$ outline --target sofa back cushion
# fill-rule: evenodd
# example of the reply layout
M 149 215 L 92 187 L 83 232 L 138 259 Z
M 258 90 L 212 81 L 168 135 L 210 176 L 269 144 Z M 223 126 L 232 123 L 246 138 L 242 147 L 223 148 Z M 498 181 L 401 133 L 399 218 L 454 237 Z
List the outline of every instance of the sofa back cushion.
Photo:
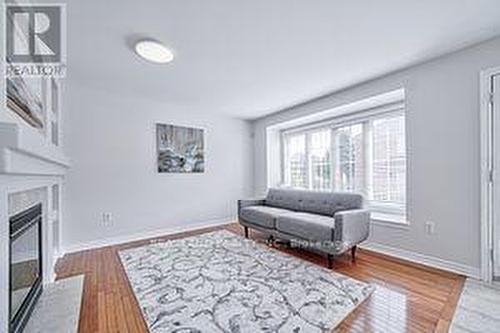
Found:
M 299 198 L 299 191 L 287 189 L 281 189 L 271 188 L 268 192 L 265 201 L 265 205 L 297 211 L 301 209 Z
M 341 192 L 324 192 L 304 190 L 286 189 L 270 189 L 268 192 L 265 203 L 266 205 L 293 210 L 331 216 L 337 211 L 362 208 L 363 204 L 363 198 L 360 194 Z

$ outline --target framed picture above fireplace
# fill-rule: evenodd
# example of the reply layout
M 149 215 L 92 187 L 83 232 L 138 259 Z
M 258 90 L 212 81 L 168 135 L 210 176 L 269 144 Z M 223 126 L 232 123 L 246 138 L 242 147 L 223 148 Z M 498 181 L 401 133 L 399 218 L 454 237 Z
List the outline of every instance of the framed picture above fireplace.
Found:
M 19 77 L 9 77 L 7 80 L 7 107 L 18 115 L 27 123 L 33 127 L 41 129 L 45 127 L 43 102 L 42 98 L 43 90 L 43 78 Z
M 199 128 L 187 127 L 163 124 L 156 124 L 157 158 L 157 164 L 158 172 L 163 173 L 203 173 L 205 169 L 204 136 L 204 130 Z

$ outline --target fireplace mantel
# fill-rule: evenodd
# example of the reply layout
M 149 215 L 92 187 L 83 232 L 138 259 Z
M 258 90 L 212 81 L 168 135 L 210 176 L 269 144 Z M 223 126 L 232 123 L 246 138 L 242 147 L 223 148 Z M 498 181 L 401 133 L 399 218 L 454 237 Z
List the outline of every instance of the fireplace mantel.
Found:
M 48 142 L 38 130 L 18 123 L 0 122 L 0 174 L 47 175 L 64 175 L 66 171 L 70 166 L 69 160 L 62 151 L 62 149 Z

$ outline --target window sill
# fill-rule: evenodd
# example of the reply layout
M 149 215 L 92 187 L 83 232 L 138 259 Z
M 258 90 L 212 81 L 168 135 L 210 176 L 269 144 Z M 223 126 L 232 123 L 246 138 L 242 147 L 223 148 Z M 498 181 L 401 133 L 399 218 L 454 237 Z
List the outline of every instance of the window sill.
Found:
M 409 229 L 409 223 L 406 215 L 392 214 L 383 213 L 375 212 L 371 212 L 371 223 L 374 225 L 378 225 L 397 228 L 402 229 Z

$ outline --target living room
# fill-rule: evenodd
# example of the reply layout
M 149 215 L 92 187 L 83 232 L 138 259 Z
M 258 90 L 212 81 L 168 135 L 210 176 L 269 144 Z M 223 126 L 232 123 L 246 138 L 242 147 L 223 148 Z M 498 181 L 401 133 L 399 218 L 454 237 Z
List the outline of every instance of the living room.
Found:
M 500 214 L 500 184 L 497 177 L 500 113 L 500 3 L 494 0 L 432 1 L 406 2 L 388 0 L 361 3 L 342 1 L 204 1 L 84 1 L 7 1 L 1 10 L 1 68 L 6 80 L 0 80 L 0 278 L 0 332 L 500 332 Z

